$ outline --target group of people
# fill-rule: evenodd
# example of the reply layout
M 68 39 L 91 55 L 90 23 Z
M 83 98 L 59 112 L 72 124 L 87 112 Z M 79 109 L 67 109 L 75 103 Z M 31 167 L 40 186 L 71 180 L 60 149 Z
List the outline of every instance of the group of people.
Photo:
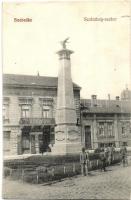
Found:
M 115 149 L 113 145 L 112 146 L 108 147 L 110 146 L 106 146 L 103 148 L 99 148 L 95 150 L 96 151 L 94 152 L 99 154 L 100 166 L 100 170 L 106 171 L 106 167 L 109 165 L 111 165 L 114 159 L 114 157 Z M 89 153 L 83 146 L 82 151 L 80 154 L 80 158 L 81 172 L 82 175 L 85 176 L 89 174 Z M 123 165 L 124 167 L 127 163 L 128 165 L 127 160 L 127 150 L 126 146 L 122 146 L 120 149 L 120 152 L 121 162 Z
M 102 171 L 106 171 L 106 166 L 110 165 L 110 163 L 111 165 L 114 159 L 114 155 L 115 149 L 113 145 L 112 146 L 108 147 L 110 146 L 105 146 L 105 148 L 101 148 L 100 151 L 100 155 L 101 167 L 101 171 L 104 170 Z

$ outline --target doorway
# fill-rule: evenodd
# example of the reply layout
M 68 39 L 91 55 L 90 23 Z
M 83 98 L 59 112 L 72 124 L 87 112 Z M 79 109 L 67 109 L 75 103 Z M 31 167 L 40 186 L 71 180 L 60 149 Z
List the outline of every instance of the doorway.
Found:
M 29 126 L 24 126 L 22 129 L 22 139 L 21 137 L 22 141 L 18 140 L 19 150 L 18 148 L 18 153 L 21 154 L 26 154 L 30 153 L 30 133 L 31 127 Z
M 87 149 L 91 149 L 91 126 L 85 126 L 85 148 Z
M 30 137 L 29 132 L 23 132 L 22 135 L 22 152 L 23 154 L 27 154 L 30 153 Z
M 45 152 L 47 152 L 49 150 L 50 138 L 50 126 L 44 126 L 43 129 L 43 134 L 39 135 L 39 149 L 40 153 Z
M 35 142 L 35 135 L 30 135 L 31 141 L 31 153 L 34 154 L 36 153 Z

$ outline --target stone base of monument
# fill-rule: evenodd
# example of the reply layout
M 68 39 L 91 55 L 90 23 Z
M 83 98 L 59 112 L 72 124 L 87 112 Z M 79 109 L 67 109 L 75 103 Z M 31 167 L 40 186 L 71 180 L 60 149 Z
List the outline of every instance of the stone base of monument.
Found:
M 80 145 L 80 143 L 73 144 L 75 143 L 71 144 L 66 144 L 68 143 L 64 144 L 55 144 L 53 148 L 52 147 L 52 151 L 51 154 L 54 155 L 64 155 L 75 154 L 79 154 L 81 152 L 81 148 L 82 148 Z
M 55 128 L 55 143 L 53 147 L 52 148 L 52 154 L 58 155 L 75 154 L 79 153 L 81 152 L 82 144 L 81 146 L 80 133 L 78 132 L 78 128 L 74 125 L 60 125 Z

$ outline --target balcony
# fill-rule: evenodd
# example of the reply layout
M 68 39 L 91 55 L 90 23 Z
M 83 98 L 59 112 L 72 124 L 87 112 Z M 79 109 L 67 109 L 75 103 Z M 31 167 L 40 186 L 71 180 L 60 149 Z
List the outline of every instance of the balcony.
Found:
M 97 135 L 97 138 L 100 139 L 108 139 L 111 138 L 109 139 L 116 137 L 113 135 Z
M 33 126 L 48 125 L 55 125 L 55 119 L 53 118 L 20 118 L 19 124 L 21 125 L 28 126 Z

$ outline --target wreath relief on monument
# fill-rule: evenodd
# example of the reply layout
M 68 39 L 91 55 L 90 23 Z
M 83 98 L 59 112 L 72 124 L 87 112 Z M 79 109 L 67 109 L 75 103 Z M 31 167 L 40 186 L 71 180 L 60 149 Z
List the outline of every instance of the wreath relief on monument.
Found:
M 71 141 L 75 141 L 79 139 L 78 135 L 78 131 L 74 130 L 70 130 L 68 131 L 67 140 Z
M 65 140 L 64 133 L 64 131 L 56 131 L 55 133 L 56 139 L 57 141 L 61 141 Z

